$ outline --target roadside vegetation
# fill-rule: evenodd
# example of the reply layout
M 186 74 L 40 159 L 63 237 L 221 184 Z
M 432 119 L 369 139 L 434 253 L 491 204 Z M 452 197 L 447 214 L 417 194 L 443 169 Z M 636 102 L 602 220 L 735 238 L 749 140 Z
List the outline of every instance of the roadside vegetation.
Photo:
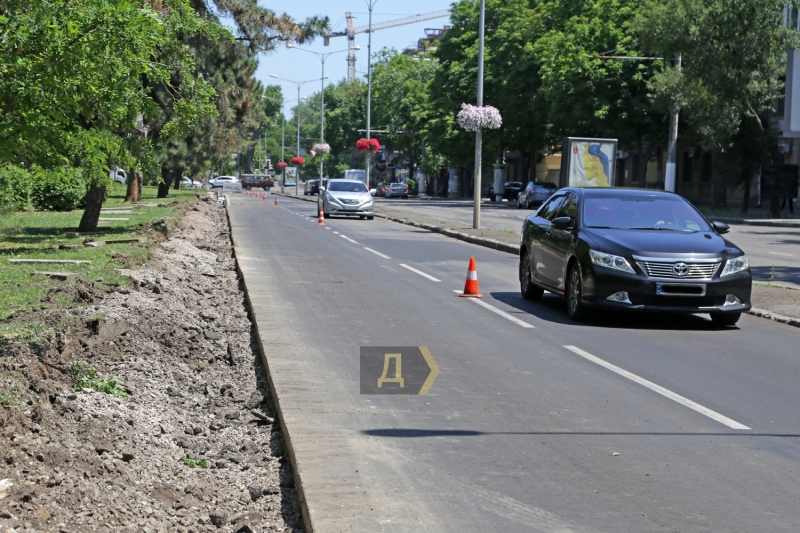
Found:
M 101 229 L 91 238 L 100 241 L 106 239 L 145 238 L 148 242 L 109 244 L 97 247 L 84 246 L 87 236 L 68 236 L 66 232 L 75 231 L 82 215 L 81 211 L 53 212 L 4 212 L 0 219 L 0 338 L 7 335 L 17 338 L 34 337 L 41 332 L 40 325 L 23 328 L 17 323 L 12 324 L 5 321 L 9 316 L 46 308 L 80 305 L 80 298 L 75 298 L 75 292 L 89 287 L 102 288 L 129 285 L 129 280 L 117 271 L 121 268 L 129 268 L 143 263 L 149 258 L 149 245 L 162 239 L 165 232 L 178 221 L 182 212 L 198 199 L 198 190 L 185 190 L 171 191 L 169 199 L 157 199 L 157 187 L 143 187 L 143 202 L 154 206 L 134 209 L 132 214 L 106 214 L 110 218 L 127 218 L 127 221 L 102 221 L 111 229 Z M 9 259 L 89 260 L 92 264 L 50 264 L 10 263 Z M 110 194 L 103 207 L 119 207 L 124 203 L 125 189 L 117 186 Z M 65 281 L 32 274 L 41 271 L 57 271 L 77 274 Z M 74 247 L 63 250 L 62 245 Z

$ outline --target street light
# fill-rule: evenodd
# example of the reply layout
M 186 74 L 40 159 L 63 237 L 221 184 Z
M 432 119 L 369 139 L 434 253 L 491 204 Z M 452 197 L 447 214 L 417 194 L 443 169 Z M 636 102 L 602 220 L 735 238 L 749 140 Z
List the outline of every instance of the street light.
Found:
M 378 0 L 365 0 L 368 6 L 369 15 L 368 36 L 368 68 L 367 72 L 368 80 L 367 111 L 367 116 L 366 137 L 368 141 L 371 137 L 371 54 L 372 19 L 372 13 L 374 6 Z M 370 150 L 367 151 L 366 178 L 366 185 L 369 190 L 370 166 Z
M 473 218 L 473 229 L 480 229 L 481 173 L 482 147 L 482 129 L 478 128 L 476 132 L 475 159 L 474 197 Z M 485 0 L 480 0 L 479 29 L 478 77 L 477 94 L 477 105 L 479 108 L 483 106 L 484 51 L 485 2 Z
M 285 129 L 286 119 L 285 104 L 290 102 L 297 101 L 296 99 L 288 100 L 278 99 L 272 98 L 262 95 L 262 98 L 270 100 L 275 101 L 281 102 L 284 107 L 282 115 L 282 134 L 281 157 L 281 161 L 284 162 L 285 142 Z M 282 195 L 284 192 L 284 181 L 283 176 L 280 181 L 281 193 Z M 301 100 L 306 100 L 308 97 L 302 97 Z M 266 133 L 265 135 L 265 151 L 266 149 Z
M 298 99 L 297 126 L 297 154 L 299 157 L 300 149 L 300 109 L 299 104 L 301 87 L 306 83 L 327 79 L 327 77 L 323 77 L 319 79 L 306 80 L 301 82 L 280 77 L 273 74 L 268 75 L 273 78 L 288 82 L 293 83 L 297 86 Z M 298 196 L 298 184 L 299 180 L 297 175 L 295 181 L 295 195 Z
M 324 81 L 326 78 L 324 74 L 325 61 L 327 57 L 334 54 L 348 51 L 347 49 L 326 53 L 320 53 L 310 50 L 298 48 L 291 43 L 287 43 L 287 48 L 297 49 L 297 50 L 314 54 L 320 58 L 322 70 L 321 73 L 321 116 L 320 139 L 320 144 L 324 143 Z M 323 175 L 323 157 L 321 154 L 320 159 L 320 186 L 322 185 Z M 355 46 L 353 50 L 359 50 L 360 46 Z

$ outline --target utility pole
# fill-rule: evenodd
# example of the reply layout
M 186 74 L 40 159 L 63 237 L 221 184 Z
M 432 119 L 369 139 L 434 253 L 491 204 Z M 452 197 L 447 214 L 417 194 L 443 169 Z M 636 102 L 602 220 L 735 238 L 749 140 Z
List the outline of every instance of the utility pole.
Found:
M 482 128 L 478 128 L 476 132 L 475 157 L 474 197 L 473 218 L 473 229 L 480 229 L 481 176 L 482 144 Z M 483 89 L 484 67 L 484 34 L 485 12 L 485 0 L 481 0 L 480 5 L 479 28 L 479 44 L 478 67 L 477 102 L 479 108 L 483 106 Z
M 371 55 L 372 21 L 372 13 L 374 5 L 377 3 L 377 0 L 366 0 L 368 5 L 369 17 L 368 44 L 368 84 L 367 107 L 367 118 L 366 137 L 368 141 L 371 137 Z M 366 185 L 369 190 L 370 178 L 370 171 L 371 151 L 369 148 L 366 153 Z
M 676 175 L 677 153 L 677 142 L 678 130 L 679 110 L 677 104 L 673 103 L 671 110 L 669 128 L 668 149 L 665 180 L 665 190 L 671 192 L 676 192 Z M 680 72 L 682 60 L 682 56 L 681 52 L 677 52 L 675 56 L 675 68 Z

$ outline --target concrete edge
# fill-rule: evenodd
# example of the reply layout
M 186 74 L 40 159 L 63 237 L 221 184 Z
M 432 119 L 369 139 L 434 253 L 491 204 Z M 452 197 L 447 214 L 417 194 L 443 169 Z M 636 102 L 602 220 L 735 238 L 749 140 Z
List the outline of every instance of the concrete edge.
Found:
M 520 247 L 492 239 L 470 235 L 465 233 L 455 231 L 424 223 L 418 223 L 407 219 L 376 213 L 374 216 L 395 222 L 421 228 L 470 243 L 518 255 Z M 793 326 L 800 327 L 800 319 L 777 314 L 761 309 L 753 308 L 746 313 L 748 314 Z M 714 218 L 715 220 L 746 225 L 754 225 L 780 227 L 800 227 L 800 221 L 794 224 L 790 222 L 783 223 L 766 223 L 755 220 L 736 219 Z M 316 197 L 299 197 L 276 192 L 274 194 L 310 202 L 317 202 Z
M 281 426 L 287 454 L 292 465 L 295 484 L 304 525 L 307 533 L 313 533 L 314 530 L 304 491 L 290 432 L 284 417 L 278 393 L 272 378 L 272 374 L 269 368 L 269 362 L 262 341 L 255 312 L 251 301 L 245 277 L 236 255 L 236 243 L 228 209 L 226 207 L 225 211 L 230 230 L 230 237 L 237 274 L 241 282 L 251 323 L 255 331 L 258 348 L 269 386 L 269 392 L 276 410 L 275 415 Z
M 730 217 L 715 217 L 710 215 L 705 217 L 712 220 L 735 225 L 744 225 L 770 227 L 800 228 L 800 220 L 787 219 L 784 221 L 778 221 L 763 219 L 749 219 Z
M 766 310 L 756 308 L 752 308 L 746 312 L 747 314 L 771 320 L 796 327 L 800 327 L 800 319 L 795 318 L 773 313 Z

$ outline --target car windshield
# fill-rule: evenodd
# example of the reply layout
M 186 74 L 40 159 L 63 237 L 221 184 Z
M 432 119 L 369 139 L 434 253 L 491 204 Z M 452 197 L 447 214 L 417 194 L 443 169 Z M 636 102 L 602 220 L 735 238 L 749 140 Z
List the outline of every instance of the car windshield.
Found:
M 583 208 L 583 226 L 593 228 L 605 228 L 639 230 L 710 231 L 710 227 L 706 221 L 688 202 L 677 196 L 646 194 L 626 194 L 618 196 L 602 195 L 585 198 Z
M 329 191 L 348 192 L 368 192 L 364 183 L 355 182 L 351 182 L 331 181 L 328 188 Z
M 392 184 L 391 187 L 395 189 L 399 189 L 404 188 L 406 187 L 402 184 Z

